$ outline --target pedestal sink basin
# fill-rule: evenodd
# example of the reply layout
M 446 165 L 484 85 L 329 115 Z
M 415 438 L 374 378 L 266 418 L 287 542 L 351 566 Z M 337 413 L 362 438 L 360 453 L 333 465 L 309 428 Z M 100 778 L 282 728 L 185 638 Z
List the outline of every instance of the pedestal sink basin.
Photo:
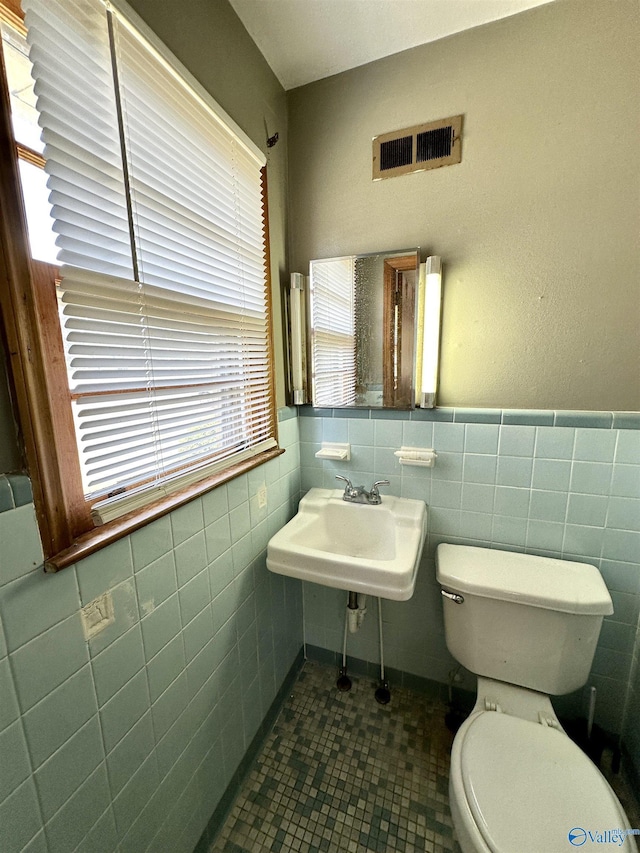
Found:
M 312 488 L 300 502 L 298 514 L 271 538 L 267 550 L 267 568 L 273 572 L 332 587 L 395 600 L 407 600 L 413 595 L 418 567 L 426 535 L 427 510 L 424 502 L 384 495 L 380 505 L 355 504 L 342 500 L 343 490 Z

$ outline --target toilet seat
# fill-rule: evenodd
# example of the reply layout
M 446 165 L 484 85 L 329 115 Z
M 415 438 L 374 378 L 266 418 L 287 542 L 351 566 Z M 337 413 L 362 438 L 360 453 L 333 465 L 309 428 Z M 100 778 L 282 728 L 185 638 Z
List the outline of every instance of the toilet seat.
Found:
M 573 849 L 568 836 L 573 828 L 592 833 L 624 829 L 629 825 L 618 800 L 599 770 L 562 730 L 495 711 L 480 711 L 468 719 L 458 733 L 452 756 L 452 773 L 460 773 L 466 805 L 467 820 L 471 817 L 476 827 L 468 827 L 472 836 L 480 835 L 486 847 L 493 853 L 553 853 Z M 623 851 L 636 851 L 635 842 L 628 836 L 623 844 L 615 847 Z

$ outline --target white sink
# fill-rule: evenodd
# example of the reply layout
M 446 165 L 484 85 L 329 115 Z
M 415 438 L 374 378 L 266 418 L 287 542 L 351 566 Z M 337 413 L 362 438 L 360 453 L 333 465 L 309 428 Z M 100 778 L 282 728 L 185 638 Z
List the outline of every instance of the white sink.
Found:
M 298 514 L 271 538 L 267 550 L 267 568 L 273 572 L 332 587 L 395 600 L 407 600 L 413 595 L 417 572 L 426 536 L 427 509 L 423 501 L 383 495 L 380 506 L 350 503 L 342 500 L 343 490 L 312 488 L 300 502 Z

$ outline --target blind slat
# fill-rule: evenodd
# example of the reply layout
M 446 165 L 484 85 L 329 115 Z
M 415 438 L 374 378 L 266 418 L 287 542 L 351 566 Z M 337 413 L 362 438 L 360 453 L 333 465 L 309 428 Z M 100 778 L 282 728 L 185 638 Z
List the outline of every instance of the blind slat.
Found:
M 260 163 L 253 150 L 197 90 L 188 87 L 150 41 L 114 12 L 110 24 L 102 0 L 24 0 L 53 215 L 62 264 L 59 304 L 86 499 L 101 503 L 114 491 L 145 488 L 154 494 L 179 474 L 232 461 L 275 445 L 270 382 L 270 359 Z M 113 55 L 117 64 L 118 94 L 114 90 Z

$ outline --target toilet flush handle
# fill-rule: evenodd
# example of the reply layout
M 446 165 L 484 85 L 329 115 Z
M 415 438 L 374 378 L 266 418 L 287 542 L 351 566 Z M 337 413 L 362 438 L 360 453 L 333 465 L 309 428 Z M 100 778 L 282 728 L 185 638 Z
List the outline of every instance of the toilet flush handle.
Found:
M 464 598 L 462 595 L 449 592 L 443 589 L 441 589 L 442 596 L 452 601 L 457 604 L 461 604 L 464 602 Z

